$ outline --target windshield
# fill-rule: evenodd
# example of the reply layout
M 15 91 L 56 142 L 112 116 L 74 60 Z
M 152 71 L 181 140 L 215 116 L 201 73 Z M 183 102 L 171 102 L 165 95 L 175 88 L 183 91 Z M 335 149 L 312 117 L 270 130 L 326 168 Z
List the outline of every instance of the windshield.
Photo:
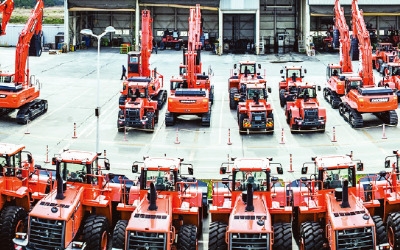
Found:
M 316 90 L 313 88 L 301 88 L 303 89 L 299 89 L 298 99 L 299 98 L 316 98 Z
M 245 64 L 247 65 L 241 65 L 240 72 L 242 74 L 246 74 L 244 73 L 251 74 L 255 74 L 255 65 L 251 65 Z
M 262 89 L 254 89 L 248 88 L 247 91 L 247 99 L 254 99 L 258 94 L 259 99 L 264 99 L 264 90 Z

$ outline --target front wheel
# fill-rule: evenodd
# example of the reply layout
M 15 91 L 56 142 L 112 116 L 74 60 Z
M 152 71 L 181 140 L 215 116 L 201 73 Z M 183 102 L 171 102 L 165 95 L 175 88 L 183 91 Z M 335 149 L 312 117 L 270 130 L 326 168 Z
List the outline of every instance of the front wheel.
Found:
M 387 230 L 386 228 L 389 245 L 394 249 L 396 250 L 400 249 L 400 213 L 398 212 L 394 212 L 396 213 L 392 213 L 388 216 L 387 223 Z
M 2 245 L 3 249 L 14 249 L 14 245 L 13 240 L 16 232 L 26 232 L 26 226 L 27 212 L 22 207 L 12 206 L 7 206 L 2 210 L 0 217 L 1 221 L 0 222 L 0 241 Z
M 227 228 L 227 225 L 222 222 L 216 221 L 211 223 L 209 227 L 209 238 L 208 249 L 211 250 L 225 250 L 227 249 L 227 245 L 225 240 L 225 236 Z
M 105 216 L 90 215 L 86 220 L 85 225 L 84 223 L 83 236 L 85 243 L 86 241 L 87 250 L 107 250 L 109 232 L 108 234 L 108 222 Z
M 182 225 L 179 231 L 178 237 L 177 248 L 177 249 L 181 250 L 196 250 L 197 242 L 197 227 L 194 225 Z
M 127 220 L 119 220 L 116 224 L 116 225 L 113 232 L 112 247 L 114 248 L 121 249 L 125 249 L 125 233 L 128 222 Z
M 308 221 L 301 224 L 300 233 L 300 249 L 303 250 L 319 250 L 323 249 L 324 241 L 324 232 L 320 224 L 316 222 L 312 222 Z

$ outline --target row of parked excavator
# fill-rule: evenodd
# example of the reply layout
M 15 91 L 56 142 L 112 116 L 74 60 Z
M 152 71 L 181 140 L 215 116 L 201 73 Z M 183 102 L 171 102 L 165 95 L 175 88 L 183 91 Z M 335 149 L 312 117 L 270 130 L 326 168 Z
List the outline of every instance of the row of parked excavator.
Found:
M 292 249 L 293 238 L 301 249 L 369 249 L 400 249 L 400 150 L 385 158 L 385 168 L 391 170 L 363 176 L 363 163 L 350 155 L 327 155 L 312 157 L 312 161 L 303 163 L 300 177 L 293 180 L 282 180 L 272 173 L 283 174 L 284 170 L 282 164 L 273 162 L 272 158 L 231 158 L 219 166 L 220 180 L 213 179 L 209 184 L 195 178 L 193 165 L 175 157 L 144 157 L 142 161 L 133 161 L 131 172 L 137 174 L 137 179 L 110 172 L 110 164 L 105 154 L 74 150 L 66 150 L 54 156 L 51 161 L 55 168 L 47 169 L 35 164 L 32 155 L 21 145 L 0 143 L 1 174 L 0 179 L 0 238 L 3 249 L 85 249 L 89 250 L 108 249 L 172 249 L 198 249 L 204 221 L 209 221 L 209 239 L 207 249 Z M 293 172 L 291 165 L 288 172 Z

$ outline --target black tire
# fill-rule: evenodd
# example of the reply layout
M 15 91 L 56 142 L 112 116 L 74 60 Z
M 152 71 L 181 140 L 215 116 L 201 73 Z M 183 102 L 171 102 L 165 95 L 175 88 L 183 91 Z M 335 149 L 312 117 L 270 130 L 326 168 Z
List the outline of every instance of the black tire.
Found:
M 393 250 L 399 250 L 400 248 L 400 212 L 397 212 L 389 214 L 387 221 L 387 229 L 386 227 L 388 241 Z
M 246 132 L 243 126 L 243 122 L 246 117 L 246 115 L 244 114 L 239 114 L 239 121 L 238 119 L 239 127 L 239 134 L 241 134 L 241 135 L 246 133 Z
M 154 118 L 154 112 L 147 112 L 146 115 L 147 119 L 145 127 L 148 133 L 149 132 L 154 132 L 155 121 Z
M 280 102 L 280 106 L 283 108 L 284 107 L 286 103 L 285 97 L 284 95 L 285 91 L 283 88 L 282 90 L 280 90 L 279 94 Z
M 197 240 L 197 227 L 194 225 L 182 225 L 180 229 L 178 234 L 177 249 L 188 250 L 196 250 Z
M 238 89 L 236 88 L 231 88 L 229 92 L 229 101 L 230 109 L 232 110 L 236 110 L 237 108 L 238 102 L 234 100 L 234 96 L 237 92 L 238 94 Z
M 208 249 L 211 250 L 225 250 L 227 249 L 227 245 L 225 240 L 225 236 L 227 228 L 227 224 L 217 221 L 211 223 L 209 227 L 209 236 Z
M 275 224 L 274 225 L 274 239 L 273 250 L 288 250 L 292 249 L 292 231 L 291 224 L 289 223 L 277 223 Z
M 320 224 L 316 222 L 312 222 L 308 221 L 309 222 L 304 222 L 301 224 L 300 233 L 300 248 L 306 250 L 319 250 L 323 249 L 324 241 L 325 241 L 324 236 L 324 232 Z
M 14 244 L 12 240 L 15 236 L 15 232 L 27 232 L 26 221 L 27 223 L 27 213 L 24 208 L 15 206 L 6 206 L 2 211 L 0 217 L 0 241 L 2 245 L 2 249 L 14 249 Z
M 382 219 L 380 216 L 372 216 L 372 218 L 374 222 L 376 230 L 376 240 L 378 245 L 381 244 L 386 243 L 388 242 L 387 237 L 386 229 Z
M 125 249 L 125 233 L 128 222 L 127 220 L 119 220 L 117 222 L 113 232 L 112 245 L 113 248 L 121 249 Z
M 107 219 L 105 216 L 90 215 L 86 220 L 84 225 L 83 234 L 83 238 L 87 245 L 86 250 L 106 250 L 108 245 L 109 235 L 108 229 L 109 227 Z

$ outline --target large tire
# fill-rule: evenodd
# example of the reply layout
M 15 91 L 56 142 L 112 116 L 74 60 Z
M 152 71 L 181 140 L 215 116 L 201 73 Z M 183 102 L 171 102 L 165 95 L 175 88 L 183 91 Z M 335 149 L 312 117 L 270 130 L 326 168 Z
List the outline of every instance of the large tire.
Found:
M 274 239 L 273 250 L 288 250 L 292 249 L 292 231 L 291 224 L 289 223 L 277 223 L 275 224 L 274 225 Z
M 84 225 L 83 234 L 83 238 L 87 245 L 86 250 L 107 250 L 107 247 L 109 238 L 109 234 L 108 229 L 109 227 L 107 219 L 105 216 L 90 215 L 86 220 Z
M 246 132 L 243 126 L 243 122 L 246 117 L 246 115 L 244 114 L 239 114 L 239 121 L 238 119 L 239 127 L 239 134 L 242 134 L 240 135 L 246 134 Z
M 382 219 L 380 216 L 372 216 L 372 218 L 374 222 L 376 230 L 376 238 L 377 244 L 381 244 L 386 243 L 388 242 L 387 237 L 386 229 Z
M 236 110 L 237 108 L 238 102 L 234 100 L 234 96 L 237 92 L 238 94 L 238 89 L 236 88 L 231 88 L 229 92 L 229 101 L 230 109 L 232 110 Z
M 285 96 L 284 97 L 285 90 L 283 89 L 281 89 L 279 93 L 280 102 L 280 106 L 283 108 L 284 107 L 286 103 Z
M 114 248 L 121 249 L 125 249 L 125 233 L 128 222 L 127 220 L 119 220 L 116 224 L 116 225 L 113 232 L 112 247 Z
M 389 214 L 387 221 L 387 228 L 386 228 L 389 245 L 391 246 L 393 250 L 400 250 L 400 212 L 397 212 Z
M 322 228 L 320 224 L 316 222 L 312 222 L 308 221 L 309 222 L 304 222 L 301 224 L 300 233 L 300 249 L 303 250 L 319 250 L 323 249 L 324 241 L 324 233 Z
M 155 121 L 154 116 L 154 112 L 147 112 L 146 115 L 147 119 L 145 127 L 148 133 L 149 132 L 154 132 Z
M 225 250 L 227 249 L 227 245 L 225 240 L 225 236 L 227 228 L 227 224 L 217 221 L 211 223 L 209 227 L 209 238 L 208 249 L 211 250 Z
M 2 245 L 2 249 L 10 250 L 8 249 L 14 249 L 14 244 L 12 240 L 15 236 L 15 232 L 26 232 L 27 226 L 26 228 L 27 217 L 27 213 L 24 208 L 15 206 L 7 206 L 2 210 L 0 217 L 0 241 Z
M 180 229 L 178 234 L 177 249 L 182 250 L 196 250 L 197 240 L 197 227 L 194 225 L 182 225 Z

